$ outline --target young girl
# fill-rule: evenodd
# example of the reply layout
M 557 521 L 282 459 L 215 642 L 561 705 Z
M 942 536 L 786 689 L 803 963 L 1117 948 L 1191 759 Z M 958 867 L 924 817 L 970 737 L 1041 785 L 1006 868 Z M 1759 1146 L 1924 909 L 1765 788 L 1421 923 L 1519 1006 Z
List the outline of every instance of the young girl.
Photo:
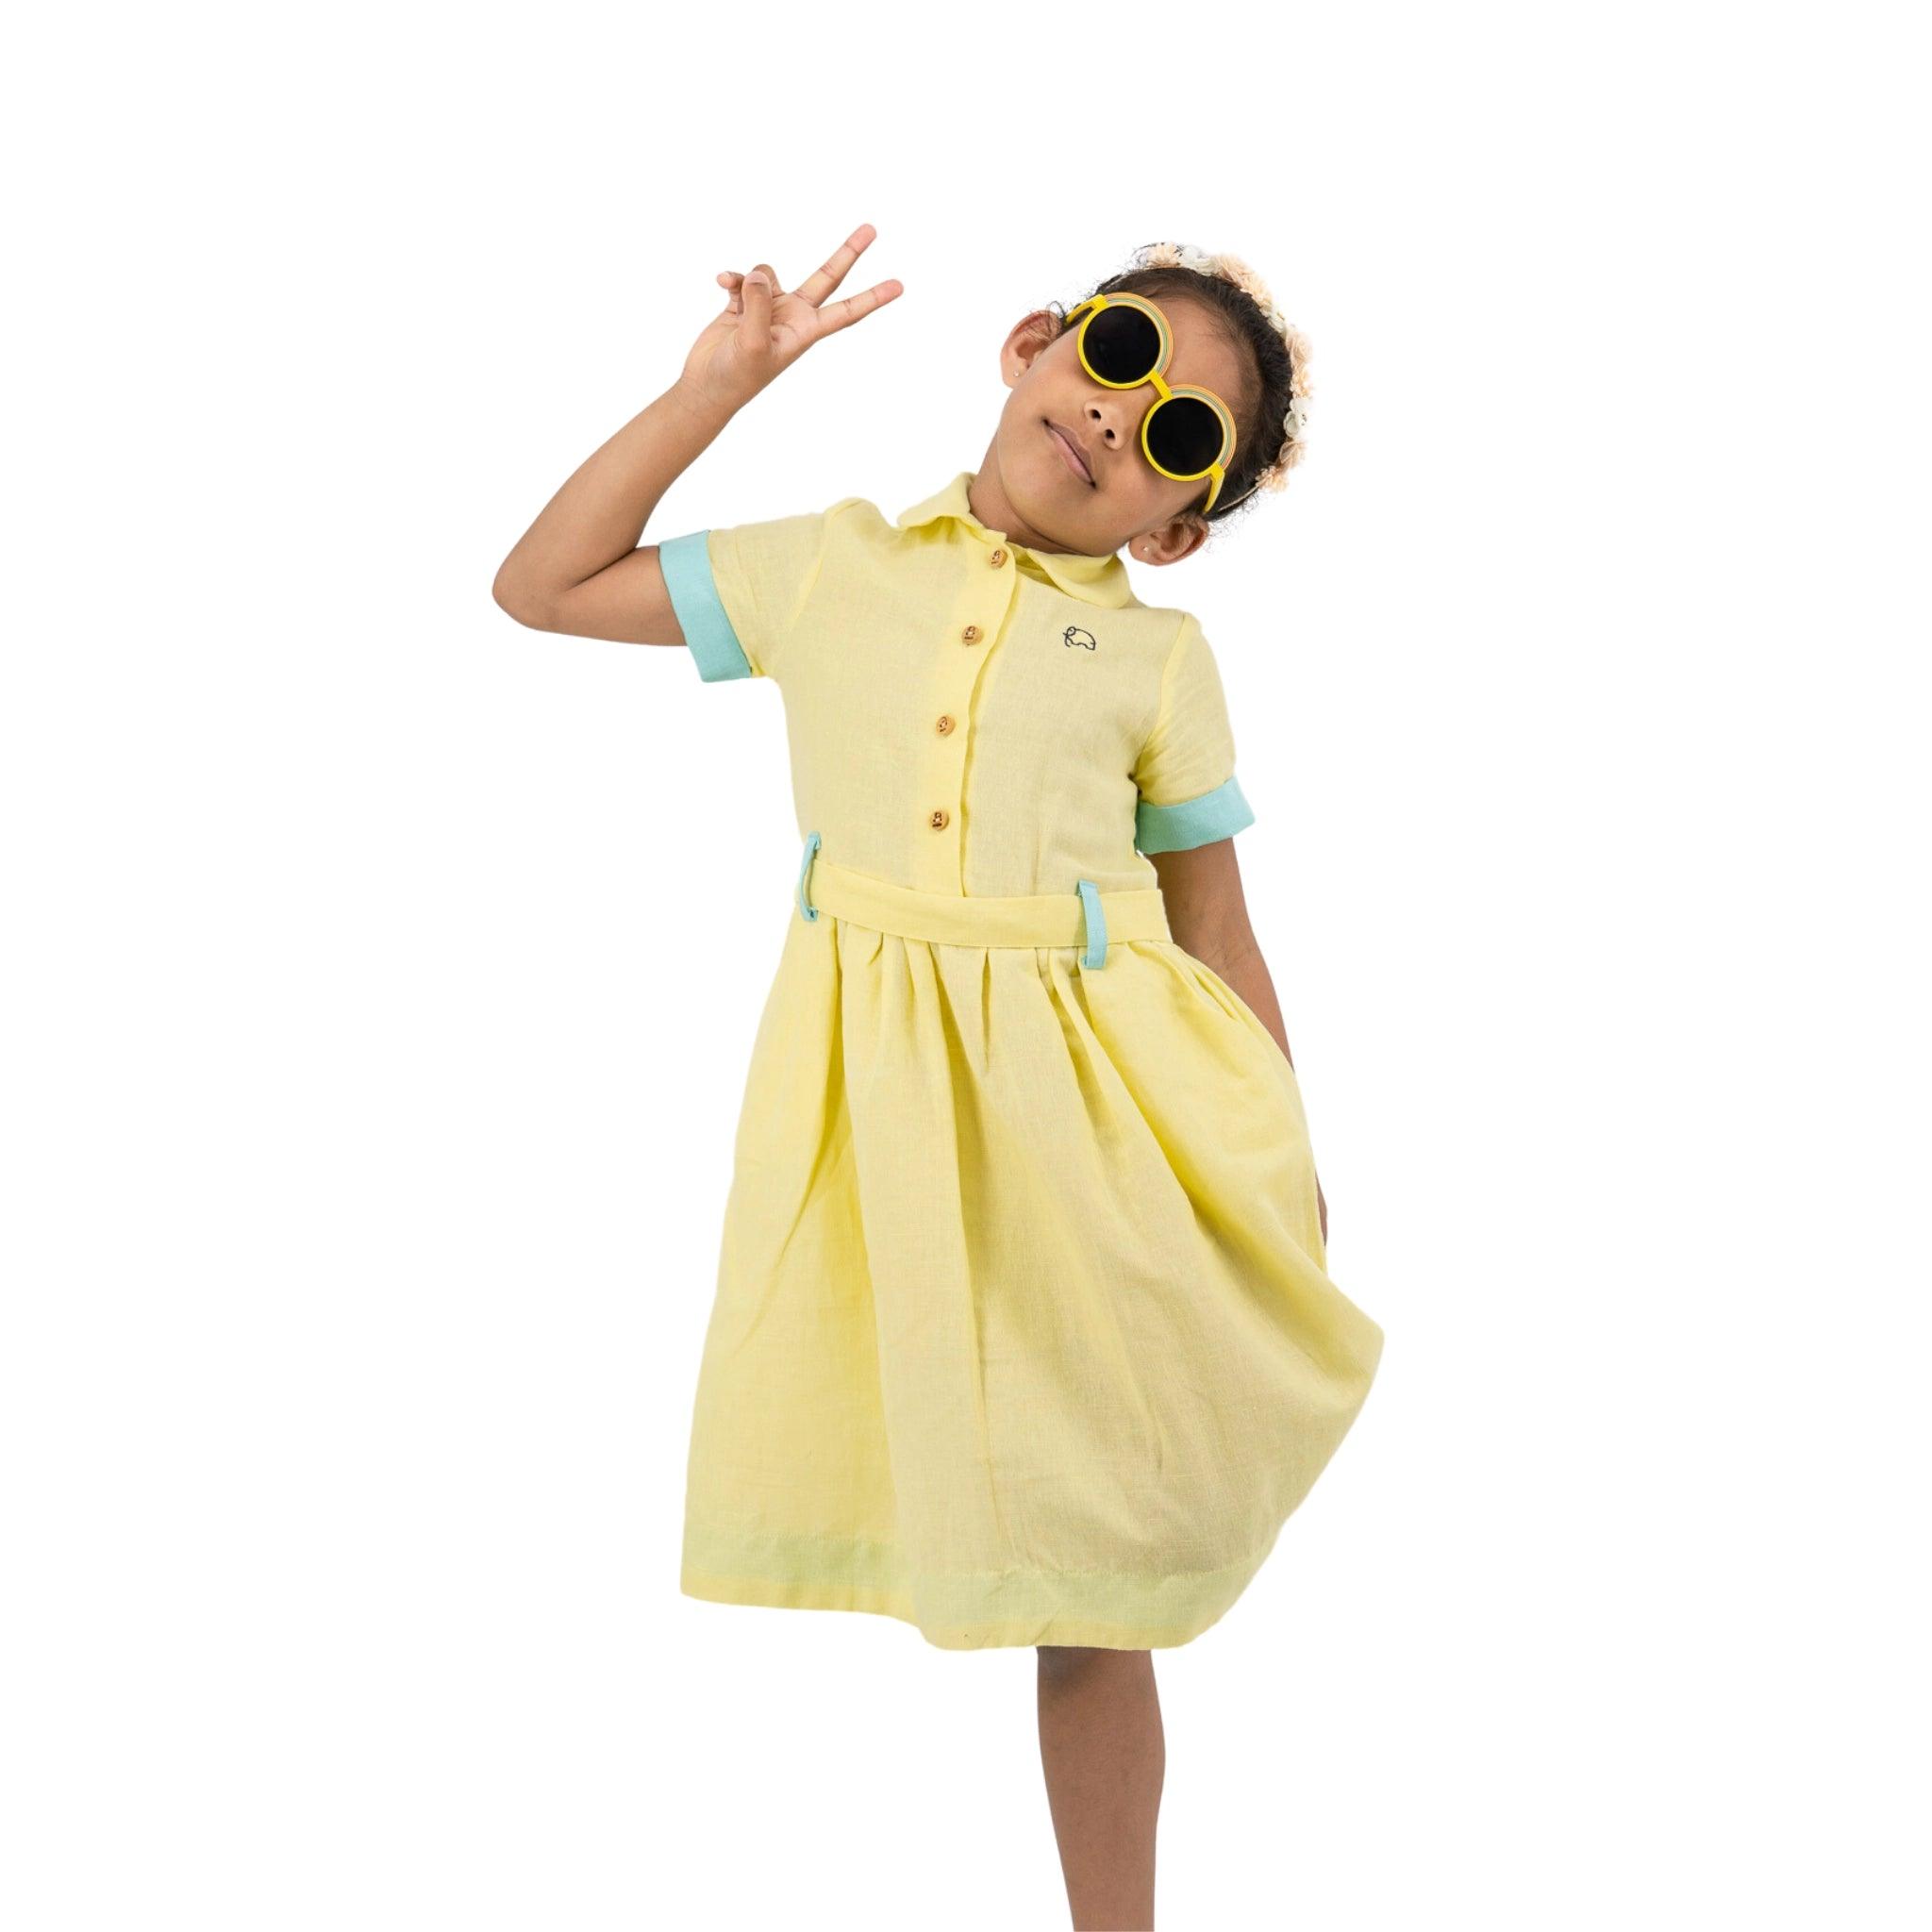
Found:
M 907 1621 L 941 1648 L 1037 1645 L 1041 1752 L 1075 1924 L 1149 1926 L 1163 1746 L 1149 1652 L 1194 1639 L 1233 1605 L 1353 1423 L 1378 1365 L 1383 1331 L 1325 1275 L 1325 1216 L 1278 1006 L 1245 909 L 1231 836 L 1250 824 L 1213 652 L 1191 614 L 1136 597 L 1119 551 L 1154 569 L 1190 558 L 1252 491 L 1277 489 L 1303 453 L 1307 345 L 1241 261 L 1160 243 L 1074 308 L 1025 315 L 998 347 L 1006 402 L 980 463 L 891 518 L 867 500 L 638 545 L 659 498 L 735 413 L 814 344 L 895 299 L 899 282 L 829 300 L 874 234 L 864 225 L 793 291 L 765 264 L 718 277 L 729 293 L 672 386 L 574 473 L 501 565 L 495 597 L 522 624 L 582 636 L 687 646 L 702 681 L 770 676 L 783 691 L 802 852 L 781 955 L 752 1052 L 690 1444 L 681 1588 L 719 1603 L 874 1611 Z

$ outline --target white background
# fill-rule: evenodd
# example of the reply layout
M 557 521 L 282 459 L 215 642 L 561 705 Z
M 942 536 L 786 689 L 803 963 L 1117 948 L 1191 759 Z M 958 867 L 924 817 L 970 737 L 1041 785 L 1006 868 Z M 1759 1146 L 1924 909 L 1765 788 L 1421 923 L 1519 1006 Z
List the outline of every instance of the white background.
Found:
M 491 601 L 495 565 L 565 475 L 674 378 L 730 266 L 798 278 L 861 221 L 880 230 L 849 288 L 896 275 L 901 300 L 812 352 L 674 487 L 647 539 L 868 496 L 892 515 L 981 458 L 1003 400 L 996 345 L 1027 308 L 1077 297 L 1147 239 L 1232 249 L 1255 264 L 1314 343 L 1310 454 L 1281 497 L 1141 595 L 1197 610 L 1222 663 L 1255 824 L 1237 851 L 1284 1008 L 1333 1209 L 1333 1273 L 1389 1337 L 1364 1415 L 1244 1598 L 1194 1644 L 1157 1655 L 1169 1750 L 1159 1882 L 1169 1929 L 1923 1925 L 1924 1723 L 1926 341 L 1918 66 L 1878 8 L 1357 8 L 1275 17 L 1155 8 L 663 14 L 564 8 L 102 9 L 30 28 L 10 69 L 4 770 L 6 1306 L 0 1407 L 5 1918 L 38 1928 L 1058 1927 L 1067 1922 L 1035 1742 L 1031 1652 L 944 1653 L 889 1619 L 702 1605 L 677 1591 L 683 1460 L 741 1082 L 798 857 L 776 689 L 699 681 L 686 653 L 523 631 Z

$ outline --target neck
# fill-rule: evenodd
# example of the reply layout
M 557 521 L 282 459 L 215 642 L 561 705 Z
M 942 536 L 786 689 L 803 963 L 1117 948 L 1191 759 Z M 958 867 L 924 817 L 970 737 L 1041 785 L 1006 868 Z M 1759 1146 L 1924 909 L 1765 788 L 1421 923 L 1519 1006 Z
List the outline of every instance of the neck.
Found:
M 969 508 L 982 525 L 1007 538 L 1010 542 L 1041 554 L 1064 555 L 1084 554 L 1072 552 L 1026 525 L 1005 492 L 998 467 L 995 443 L 990 445 L 967 491 Z

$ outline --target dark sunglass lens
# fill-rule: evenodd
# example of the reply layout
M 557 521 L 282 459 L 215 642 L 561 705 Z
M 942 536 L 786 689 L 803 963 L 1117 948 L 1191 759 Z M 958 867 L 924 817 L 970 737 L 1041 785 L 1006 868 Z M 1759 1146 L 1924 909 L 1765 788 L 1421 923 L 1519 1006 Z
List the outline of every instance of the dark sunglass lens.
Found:
M 1153 318 L 1141 308 L 1117 304 L 1095 312 L 1089 323 L 1084 344 L 1087 359 L 1103 381 L 1120 384 L 1139 383 L 1153 370 L 1158 358 L 1160 336 Z
M 1146 427 L 1147 445 L 1158 464 L 1167 471 L 1185 476 L 1199 475 L 1220 458 L 1224 438 L 1224 425 L 1218 413 L 1198 397 L 1179 396 L 1158 404 L 1148 418 Z

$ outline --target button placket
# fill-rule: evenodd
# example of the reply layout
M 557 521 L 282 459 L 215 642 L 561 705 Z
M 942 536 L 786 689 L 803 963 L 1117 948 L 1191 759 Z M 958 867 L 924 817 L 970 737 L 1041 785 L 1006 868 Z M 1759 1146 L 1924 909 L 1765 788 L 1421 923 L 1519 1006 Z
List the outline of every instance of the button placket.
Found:
M 955 894 L 963 891 L 963 781 L 971 739 L 974 693 L 1017 593 L 1018 574 L 1004 544 L 990 552 L 977 541 L 967 546 L 953 608 L 936 625 L 923 756 L 917 761 L 920 779 L 912 874 L 921 890 Z

